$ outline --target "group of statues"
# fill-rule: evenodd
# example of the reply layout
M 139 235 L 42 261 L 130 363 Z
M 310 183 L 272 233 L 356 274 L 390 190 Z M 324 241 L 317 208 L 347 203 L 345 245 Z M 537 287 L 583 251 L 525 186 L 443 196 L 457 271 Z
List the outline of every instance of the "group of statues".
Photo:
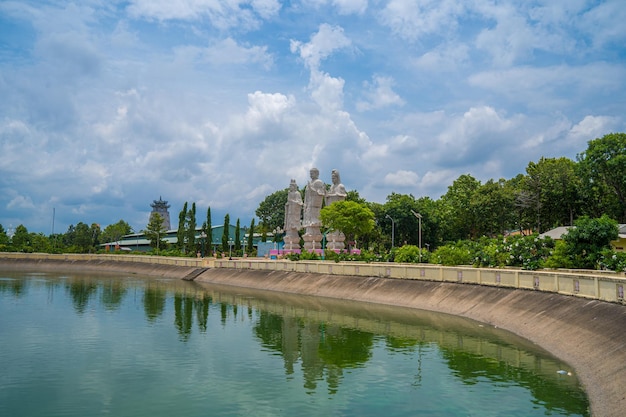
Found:
M 294 251 L 300 249 L 300 243 L 299 230 L 306 229 L 303 237 L 305 250 L 313 251 L 322 249 L 322 239 L 320 213 L 323 204 L 329 205 L 334 202 L 345 200 L 347 193 L 345 187 L 341 184 L 340 175 L 337 170 L 333 170 L 331 175 L 332 183 L 328 191 L 323 181 L 319 179 L 319 172 L 318 168 L 311 168 L 310 173 L 310 180 L 305 189 L 305 197 L 303 202 L 295 180 L 291 180 L 288 196 L 288 200 L 285 206 L 284 237 L 284 251 Z M 344 250 L 345 235 L 340 231 L 332 231 L 326 235 L 327 244 L 325 248 L 333 250 Z

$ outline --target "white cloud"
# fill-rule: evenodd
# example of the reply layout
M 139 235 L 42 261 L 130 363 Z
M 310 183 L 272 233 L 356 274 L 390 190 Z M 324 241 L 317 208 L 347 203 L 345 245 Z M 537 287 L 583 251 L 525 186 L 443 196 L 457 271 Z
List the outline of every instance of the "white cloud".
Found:
M 271 68 L 273 64 L 273 57 L 268 53 L 267 46 L 250 46 L 248 47 L 239 45 L 234 39 L 230 38 L 222 39 L 205 48 L 194 46 L 184 46 L 175 48 L 176 61 L 195 63 L 197 61 L 203 64 L 208 64 L 214 66 L 225 65 L 260 64 L 263 68 L 267 70 Z
M 580 145 L 590 140 L 600 137 L 609 132 L 613 132 L 613 130 L 619 127 L 620 121 L 617 117 L 587 115 L 578 123 L 571 128 L 568 134 L 568 139 Z
M 457 25 L 457 18 L 465 9 L 464 3 L 454 0 L 390 0 L 385 7 L 381 14 L 381 21 L 395 33 L 401 37 L 411 41 L 417 40 L 424 36 L 436 33 L 448 33 L 453 32 Z
M 16 209 L 32 209 L 35 207 L 33 201 L 29 196 L 17 195 L 11 199 L 7 205 L 7 209 L 13 210 Z
M 384 178 L 384 185 L 393 189 L 395 187 L 416 187 L 419 181 L 419 176 L 415 172 L 404 170 L 400 170 L 395 172 L 386 174 Z
M 363 93 L 367 100 L 357 102 L 357 109 L 361 111 L 373 110 L 393 105 L 401 105 L 405 103 L 399 95 L 393 91 L 394 80 L 390 77 L 374 76 L 372 84 L 365 82 L 364 85 L 367 90 Z
M 134 18 L 156 19 L 160 21 L 177 20 L 186 20 L 193 21 L 208 18 L 214 26 L 222 30 L 233 28 L 248 30 L 258 28 L 261 19 L 270 19 L 279 13 L 281 5 L 277 0 L 259 0 L 241 1 L 219 0 L 189 0 L 182 2 L 163 0 L 131 0 L 127 8 L 129 15 Z
M 418 69 L 433 72 L 451 72 L 459 70 L 462 66 L 466 65 L 469 59 L 469 47 L 461 43 L 455 43 L 453 44 L 442 44 L 414 59 L 413 62 Z
M 343 28 L 336 26 L 332 26 L 325 23 L 319 26 L 319 30 L 312 36 L 310 42 L 304 43 L 295 40 L 291 40 L 290 47 L 292 53 L 299 53 L 300 57 L 304 60 L 308 67 L 312 69 L 317 69 L 322 61 L 336 51 L 351 46 L 351 41 L 344 34 Z
M 339 14 L 350 14 L 354 13 L 356 14 L 360 14 L 364 13 L 367 8 L 368 4 L 368 0 L 333 0 L 333 4 L 337 7 Z
M 616 89 L 622 89 L 625 84 L 626 76 L 626 67 L 604 63 L 590 63 L 582 66 L 572 66 L 564 65 L 541 67 L 522 66 L 508 69 L 486 71 L 470 75 L 468 80 L 470 85 L 482 88 L 502 95 L 517 102 L 521 102 L 530 107 L 538 109 L 549 107 L 566 107 L 578 102 L 569 101 L 566 97 L 570 94 L 583 95 L 607 94 Z

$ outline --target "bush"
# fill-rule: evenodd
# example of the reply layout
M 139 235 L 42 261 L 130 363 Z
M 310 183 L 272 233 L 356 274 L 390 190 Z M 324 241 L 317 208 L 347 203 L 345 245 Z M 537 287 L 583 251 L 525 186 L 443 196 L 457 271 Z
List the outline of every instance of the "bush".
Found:
M 412 263 L 429 262 L 430 255 L 428 251 L 427 251 L 422 248 L 421 253 L 421 259 L 420 256 L 420 250 L 418 246 L 412 245 L 404 245 L 396 250 L 395 253 L 394 262 L 403 263 Z
M 599 265 L 600 269 L 616 271 L 617 272 L 626 272 L 626 252 L 617 252 L 612 250 L 606 249 L 601 252 L 600 256 Z
M 442 246 L 433 252 L 431 259 L 431 263 L 435 263 L 448 266 L 461 265 L 473 265 L 476 257 L 476 252 L 471 247 L 473 242 L 467 241 L 459 241 L 459 242 Z

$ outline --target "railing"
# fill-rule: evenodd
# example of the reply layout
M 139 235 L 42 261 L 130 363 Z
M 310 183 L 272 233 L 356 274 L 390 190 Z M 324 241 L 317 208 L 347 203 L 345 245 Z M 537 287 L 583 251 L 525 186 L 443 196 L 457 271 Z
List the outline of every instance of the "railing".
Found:
M 477 268 L 466 266 L 451 267 L 429 264 L 411 264 L 314 261 L 302 261 L 276 260 L 253 258 L 225 259 L 166 257 L 141 255 L 88 254 L 0 253 L 0 258 L 9 259 L 25 259 L 35 261 L 102 261 L 142 263 L 200 268 L 205 267 L 247 270 L 258 270 L 389 278 L 459 283 L 542 291 L 625 304 L 626 275 L 622 274 L 594 271 L 575 271 L 549 270 L 531 271 L 516 269 Z
M 35 253 L 15 253 L 8 252 L 4 253 L 0 253 L 0 258 L 9 259 L 23 259 L 35 261 L 98 261 L 127 262 L 190 267 L 207 267 L 212 266 L 213 258 L 195 258 L 173 257 L 142 255 L 127 255 L 105 254 L 57 254 Z
M 241 259 L 231 260 L 219 259 L 214 262 L 214 268 L 262 270 L 373 277 L 446 282 L 481 285 L 549 292 L 625 304 L 624 289 L 626 285 L 626 278 L 623 274 L 589 271 L 572 271 L 550 270 L 532 271 L 517 269 L 476 268 L 472 267 L 450 267 L 428 264 L 412 264 L 378 263 L 302 261 Z

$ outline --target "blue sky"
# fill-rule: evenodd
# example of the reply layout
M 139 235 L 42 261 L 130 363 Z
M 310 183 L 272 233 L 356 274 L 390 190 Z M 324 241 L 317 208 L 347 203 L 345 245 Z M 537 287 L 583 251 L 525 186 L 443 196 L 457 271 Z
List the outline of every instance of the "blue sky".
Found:
M 445 0 L 166 0 L 0 1 L 0 222 L 6 229 L 23 223 L 31 231 L 50 234 L 55 211 L 55 232 L 65 232 L 71 223 L 98 223 L 103 227 L 123 219 L 139 231 L 147 225 L 151 202 L 160 197 L 169 201 L 174 222 L 185 201 L 196 202 L 200 224 L 210 205 L 214 224 L 221 224 L 226 213 L 248 225 L 259 203 L 269 194 L 288 187 L 291 177 L 303 188 L 310 168 L 316 166 L 327 184 L 332 169 L 339 169 L 343 184 L 369 201 L 383 202 L 391 192 L 439 198 L 459 175 L 469 174 L 482 181 L 513 177 L 543 156 L 576 158 L 590 140 L 612 132 L 626 132 L 626 9 L 622 1 L 548 0 L 543 1 Z

